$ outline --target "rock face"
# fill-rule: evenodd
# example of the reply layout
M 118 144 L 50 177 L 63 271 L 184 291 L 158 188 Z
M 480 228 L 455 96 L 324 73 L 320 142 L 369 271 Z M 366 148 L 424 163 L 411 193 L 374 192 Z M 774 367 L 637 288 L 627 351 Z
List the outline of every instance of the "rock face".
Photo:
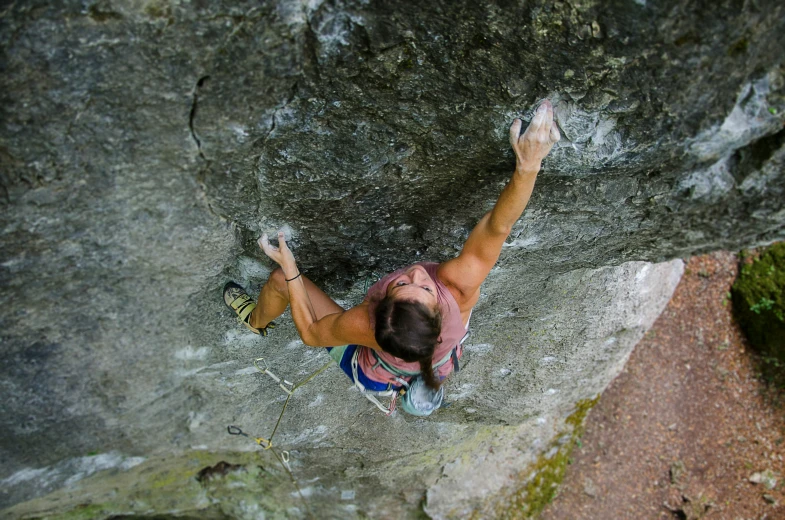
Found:
M 0 318 L 3 439 L 0 502 L 16 515 L 68 510 L 92 502 L 94 516 L 161 513 L 249 517 L 265 512 L 296 517 L 308 513 L 270 449 L 252 458 L 253 440 L 227 436 L 226 425 L 237 424 L 254 436 L 270 436 L 285 397 L 272 380 L 255 372 L 251 361 L 262 356 L 283 376 L 298 381 L 329 360 L 324 352 L 301 346 L 288 316 L 265 341 L 244 332 L 222 306 L 219 288 L 231 277 L 256 290 L 271 268 L 253 243 L 259 232 L 287 228 L 302 269 L 347 307 L 359 301 L 367 284 L 393 268 L 421 259 L 442 261 L 455 255 L 478 218 L 490 208 L 515 164 L 505 136 L 513 116 L 528 117 L 540 98 L 552 99 L 563 138 L 546 162 L 527 212 L 515 227 L 474 315 L 463 369 L 448 382 L 448 406 L 427 420 L 377 414 L 333 366 L 295 393 L 275 437 L 275 447 L 289 452 L 291 467 L 306 500 L 323 508 L 324 516 L 416 516 L 420 510 L 441 518 L 533 507 L 532 469 L 562 459 L 582 402 L 595 397 L 620 370 L 630 351 L 667 302 L 682 270 L 680 261 L 652 264 L 695 252 L 754 245 L 785 237 L 784 22 L 782 2 L 689 4 L 678 2 L 369 3 L 365 2 L 192 2 L 99 0 L 95 2 L 17 2 L 3 8 L 0 20 L 2 67 L 0 98 Z M 222 460 L 245 468 L 199 482 L 194 476 Z M 230 491 L 256 487 L 281 498 L 260 500 Z

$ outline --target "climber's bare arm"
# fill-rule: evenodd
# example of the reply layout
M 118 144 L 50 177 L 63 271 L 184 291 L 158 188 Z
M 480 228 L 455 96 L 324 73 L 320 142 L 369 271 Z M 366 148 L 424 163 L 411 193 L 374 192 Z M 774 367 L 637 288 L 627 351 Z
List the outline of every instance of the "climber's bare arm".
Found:
M 325 316 L 314 322 L 300 333 L 301 338 L 305 344 L 314 347 L 328 347 L 355 344 L 363 345 L 378 350 L 382 350 L 375 341 L 374 332 L 370 324 L 368 304 L 364 303 L 345 311 Z
M 560 137 L 557 127 L 553 122 L 553 110 L 550 102 L 545 99 L 536 112 L 529 126 L 524 133 L 520 134 L 522 123 L 520 119 L 515 119 L 510 129 L 510 142 L 516 156 L 516 169 L 510 181 L 503 190 L 493 209 L 484 216 L 470 234 L 459 256 L 439 266 L 438 276 L 450 289 L 459 305 L 462 312 L 468 312 L 477 302 L 481 285 L 498 259 L 503 245 L 510 233 L 514 224 L 521 216 L 530 198 L 542 161 Z
M 283 232 L 278 233 L 278 247 L 271 245 L 266 234 L 261 237 L 258 242 L 265 254 L 281 266 L 284 276 L 294 323 L 302 340 L 306 345 L 318 347 L 340 346 L 348 344 L 359 344 L 376 349 L 380 349 L 375 340 L 373 330 L 370 324 L 367 302 L 348 310 L 344 310 L 315 287 L 312 283 L 301 276 L 293 255 L 286 243 Z M 311 300 L 306 284 L 310 284 L 315 298 L 322 294 L 322 301 L 318 303 L 318 313 Z

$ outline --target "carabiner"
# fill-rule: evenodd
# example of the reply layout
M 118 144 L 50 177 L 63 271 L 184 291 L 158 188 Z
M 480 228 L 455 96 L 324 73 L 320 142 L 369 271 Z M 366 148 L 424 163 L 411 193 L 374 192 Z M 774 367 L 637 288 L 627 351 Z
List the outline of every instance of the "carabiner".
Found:
M 240 435 L 246 437 L 250 437 L 249 435 L 245 433 L 238 427 L 231 425 L 227 427 L 227 430 L 230 435 Z

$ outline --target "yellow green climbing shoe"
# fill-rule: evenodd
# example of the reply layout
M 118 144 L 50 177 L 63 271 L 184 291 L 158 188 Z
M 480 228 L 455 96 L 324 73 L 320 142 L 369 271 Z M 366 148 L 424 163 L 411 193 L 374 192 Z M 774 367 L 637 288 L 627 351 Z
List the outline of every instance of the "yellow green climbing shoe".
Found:
M 224 286 L 223 293 L 224 303 L 233 311 L 237 314 L 239 322 L 246 326 L 252 332 L 263 336 L 267 336 L 270 329 L 274 329 L 275 325 L 272 321 L 264 328 L 258 329 L 251 326 L 249 322 L 252 311 L 256 308 L 256 303 L 249 296 L 243 288 L 234 282 L 229 282 Z

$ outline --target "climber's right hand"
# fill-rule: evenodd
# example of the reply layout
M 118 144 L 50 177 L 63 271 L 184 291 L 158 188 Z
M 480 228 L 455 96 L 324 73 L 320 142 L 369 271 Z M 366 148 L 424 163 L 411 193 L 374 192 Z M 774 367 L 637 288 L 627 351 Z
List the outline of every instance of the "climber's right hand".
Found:
M 540 105 L 536 111 L 526 131 L 521 135 L 522 120 L 516 118 L 510 128 L 510 143 L 516 155 L 516 171 L 524 173 L 539 171 L 543 159 L 547 156 L 554 144 L 560 140 L 560 134 L 557 126 L 553 120 L 553 108 L 551 102 L 546 99 Z
M 283 270 L 287 277 L 295 276 L 298 272 L 295 260 L 293 254 L 286 244 L 283 231 L 278 231 L 278 237 L 279 247 L 273 246 L 269 241 L 268 235 L 265 233 L 258 240 L 258 244 L 265 254 L 279 265 Z

